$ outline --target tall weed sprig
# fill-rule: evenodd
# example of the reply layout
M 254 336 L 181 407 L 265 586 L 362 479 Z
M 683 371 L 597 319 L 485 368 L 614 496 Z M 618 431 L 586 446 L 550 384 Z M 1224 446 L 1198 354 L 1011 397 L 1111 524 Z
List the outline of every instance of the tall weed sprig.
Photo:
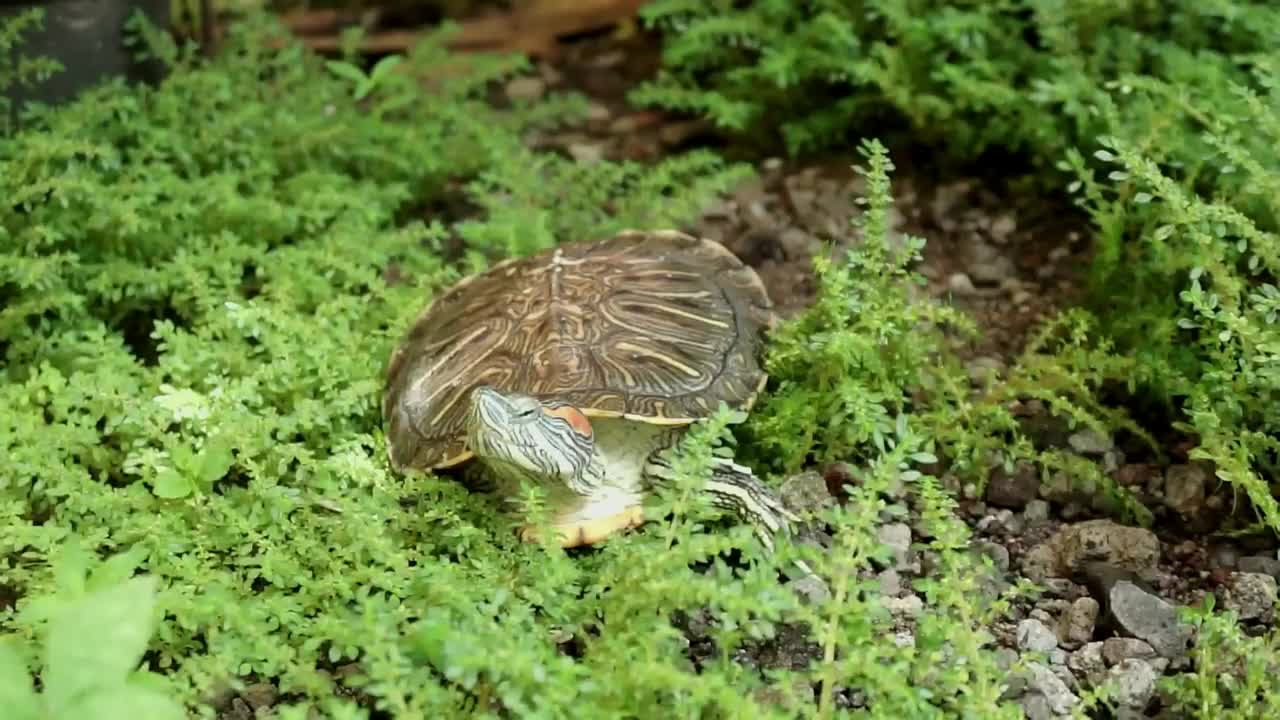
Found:
M 968 552 L 969 529 L 955 515 L 953 501 L 921 467 L 939 463 L 935 450 L 947 447 L 947 440 L 979 428 L 959 414 L 957 398 L 967 397 L 967 392 L 945 390 L 959 374 L 942 332 L 943 324 L 965 325 L 954 311 L 915 296 L 909 285 L 919 279 L 910 269 L 924 240 L 895 237 L 889 228 L 891 159 L 882 143 L 871 139 L 861 144 L 867 188 L 857 244 L 842 258 L 823 256 L 815 259 L 821 289 L 815 304 L 781 326 L 772 336 L 767 363 L 776 384 L 747 422 L 752 447 L 766 447 L 777 468 L 787 471 L 815 462 L 845 461 L 856 468 L 844 502 L 812 518 L 834 529 L 832 547 L 824 552 L 798 551 L 831 586 L 831 599 L 801 609 L 798 616 L 811 627 L 821 648 L 821 663 L 801 674 L 818 685 L 816 717 L 834 716 L 837 690 L 855 689 L 866 696 L 866 706 L 876 717 L 945 717 L 970 714 L 986 717 L 1018 717 L 1018 709 L 1003 698 L 1004 676 L 990 653 L 995 640 L 984 628 L 1008 608 L 1008 598 L 984 597 L 978 583 L 990 570 Z M 909 641 L 885 643 L 898 625 L 869 569 L 886 563 L 889 557 L 876 529 L 881 523 L 904 518 L 907 502 L 918 509 L 926 540 L 915 547 L 934 554 L 942 571 L 914 583 L 926 601 L 925 611 L 910 624 Z
M 842 259 L 826 253 L 813 260 L 820 290 L 814 305 L 775 332 L 766 365 L 776 388 L 752 416 L 750 434 L 780 470 L 795 471 L 807 462 L 829 462 L 856 459 L 868 446 L 883 453 L 894 430 L 894 418 L 910 406 L 909 393 L 922 385 L 941 347 L 938 326 L 947 322 L 966 328 L 964 317 L 944 306 L 910 301 L 907 284 L 922 281 L 909 267 L 918 260 L 924 239 L 907 236 L 894 243 L 889 237 L 887 214 L 892 202 L 888 177 L 894 167 L 883 145 L 872 139 L 861 146 L 867 165 L 859 170 L 867 179 L 866 212 L 859 222 L 863 240 Z

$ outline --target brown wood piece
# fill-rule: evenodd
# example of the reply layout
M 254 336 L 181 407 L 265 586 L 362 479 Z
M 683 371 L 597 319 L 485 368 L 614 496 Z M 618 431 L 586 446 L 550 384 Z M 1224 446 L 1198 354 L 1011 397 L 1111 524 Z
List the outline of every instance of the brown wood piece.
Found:
M 482 51 L 521 52 L 532 56 L 545 57 L 556 55 L 559 37 L 600 29 L 632 16 L 649 0 L 580 0 L 572 3 L 551 2 L 535 4 L 532 8 L 497 16 L 477 18 L 458 22 L 459 31 L 446 41 L 446 47 L 456 51 Z M 286 25 L 311 49 L 318 52 L 333 52 L 341 47 L 340 34 L 332 31 L 348 16 L 336 11 L 315 10 L 304 13 L 291 13 L 283 18 Z M 420 40 L 425 31 L 395 30 L 368 34 L 361 42 L 360 51 L 368 53 L 404 52 Z
M 294 33 L 304 35 L 334 33 L 344 24 L 358 22 L 359 17 L 351 13 L 338 9 L 322 9 L 296 10 L 281 14 L 279 18 L 282 23 Z

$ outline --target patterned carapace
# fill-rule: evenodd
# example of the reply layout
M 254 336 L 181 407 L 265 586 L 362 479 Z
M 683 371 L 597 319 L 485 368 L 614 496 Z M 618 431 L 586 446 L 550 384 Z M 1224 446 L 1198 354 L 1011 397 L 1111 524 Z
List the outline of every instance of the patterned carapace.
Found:
M 567 244 L 527 257 L 507 260 L 450 288 L 428 307 L 390 358 L 384 407 L 391 460 L 398 467 L 439 468 L 469 459 L 463 438 L 469 392 L 479 384 L 572 403 L 591 416 L 621 416 L 649 423 L 683 424 L 709 414 L 723 401 L 733 407 L 749 407 L 765 377 L 760 361 L 761 333 L 775 322 L 772 306 L 757 275 L 720 244 L 673 231 L 625 231 L 605 241 Z

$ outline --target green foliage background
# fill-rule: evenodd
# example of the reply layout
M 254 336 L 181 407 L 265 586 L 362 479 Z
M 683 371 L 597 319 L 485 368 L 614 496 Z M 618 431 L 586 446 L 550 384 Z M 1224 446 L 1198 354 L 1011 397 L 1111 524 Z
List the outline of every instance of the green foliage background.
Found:
M 1032 191 L 1066 193 L 1093 218 L 1095 251 L 1086 303 L 1046 323 L 1000 383 L 979 401 L 947 392 L 953 386 L 917 376 L 923 389 L 946 400 L 915 410 L 956 470 L 982 481 L 983 457 L 1033 458 L 1045 472 L 1064 470 L 1118 512 L 1144 523 L 1150 514 L 1089 462 L 1034 450 L 1000 403 L 1017 398 L 1036 398 L 1072 422 L 1105 432 L 1125 431 L 1161 450 L 1148 433 L 1170 425 L 1196 440 L 1190 457 L 1208 461 L 1257 520 L 1257 530 L 1280 533 L 1276 490 L 1280 331 L 1277 327 L 1280 209 L 1280 65 L 1280 6 L 1259 0 L 1068 2 L 1057 0 L 923 2 L 918 0 L 698 2 L 655 0 L 640 11 L 666 37 L 663 74 L 632 94 L 640 102 L 699 113 L 730 130 L 786 146 L 796 155 L 840 149 L 868 127 L 887 127 L 896 138 L 931 146 L 940 160 L 980 165 L 1012 156 L 1031 168 L 1022 185 Z M 1274 667 L 1276 634 L 1246 639 L 1230 620 L 1204 610 L 1194 672 L 1162 682 L 1175 706 L 1200 717 L 1252 717 L 1274 712 L 1280 693 L 1261 667 Z M 859 388 L 836 373 L 819 375 L 833 391 L 784 408 L 798 421 L 813 404 L 841 414 L 876 396 L 900 405 L 902 396 L 881 387 Z M 835 367 L 860 366 L 867 355 L 854 346 L 852 354 L 830 356 Z M 1132 417 L 1113 401 L 1120 387 L 1147 417 Z
M 32 110 L 0 147 L 0 294 L 1 407 L 0 565 L 0 685 L 35 716 L 68 717 L 65 673 L 122 718 L 167 694 L 202 717 L 243 684 L 270 680 L 283 693 L 277 716 L 364 717 L 374 708 L 402 717 L 512 714 L 529 717 L 650 717 L 657 713 L 779 716 L 815 701 L 809 684 L 826 679 L 818 713 L 834 712 L 837 687 L 858 687 L 885 717 L 944 715 L 980 707 L 987 717 L 1011 717 L 983 624 L 1004 602 L 971 593 L 976 573 L 960 571 L 927 588 L 929 628 L 912 647 L 883 642 L 893 622 L 854 571 L 881 552 L 871 518 L 904 510 L 883 491 L 905 477 L 920 485 L 937 552 L 959 570 L 974 565 L 944 494 L 912 465 L 931 460 L 929 440 L 900 413 L 877 440 L 857 510 L 832 510 L 842 549 L 838 557 L 790 548 L 769 562 L 745 527 L 709 529 L 692 488 L 728 434 L 726 414 L 697 431 L 679 461 L 681 484 L 658 499 L 672 516 L 582 557 L 518 543 L 495 506 L 446 477 L 393 475 L 386 466 L 379 411 L 382 371 L 391 348 L 434 291 L 493 259 L 628 227 L 678 225 L 749 171 L 697 152 L 649 166 L 605 163 L 590 166 L 524 149 L 521 135 L 581 112 L 581 100 L 565 97 L 499 114 L 480 99 L 487 84 L 523 69 L 513 57 L 474 58 L 461 76 L 436 39 L 367 71 L 345 61 L 323 62 L 294 46 L 267 52 L 274 25 L 239 24 L 224 53 L 210 64 L 152 34 L 145 48 L 172 67 L 156 89 L 109 82 L 65 108 Z M 823 663 L 762 673 L 734 659 L 744 647 L 775 635 L 781 624 L 815 629 Z M 837 602 L 806 606 L 776 575 L 795 551 L 835 584 Z M 713 655 L 695 668 L 673 616 L 710 610 Z M 67 651 L 67 638 L 96 623 L 113 623 L 131 638 L 91 657 Z M 888 155 L 874 144 L 867 148 L 881 215 L 888 202 Z M 904 313 L 905 294 L 890 274 L 879 282 L 885 313 Z M 833 303 L 803 326 L 818 331 L 848 315 Z M 847 287 L 852 266 L 826 275 L 833 289 Z M 942 652 L 968 660 L 939 674 Z M 27 672 L 45 679 L 37 700 Z M 470 207 L 465 220 L 437 209 Z M 729 562 L 735 547 L 756 562 Z M 435 72 L 432 93 L 418 80 Z
M 1054 394 L 1075 393 L 1073 416 L 1114 428 L 1125 424 L 1120 415 L 1097 408 L 1085 414 L 1075 389 L 1112 381 L 1153 400 L 1199 440 L 1195 456 L 1214 461 L 1219 477 L 1247 496 L 1263 523 L 1280 532 L 1280 513 L 1271 488 L 1277 465 L 1280 332 L 1277 328 L 1280 200 L 1280 95 L 1276 48 L 1280 46 L 1280 9 L 1274 3 L 1250 0 L 1081 2 L 1038 0 L 933 3 L 914 0 L 708 2 L 656 0 L 641 11 L 651 25 L 668 31 L 663 76 L 634 92 L 637 101 L 699 112 L 728 129 L 779 139 L 797 154 L 839 146 L 869 123 L 895 117 L 908 137 L 931 144 L 944 159 L 981 162 L 995 151 L 1025 159 L 1035 170 L 1029 187 L 1070 193 L 1096 226 L 1091 298 L 1067 324 L 1086 329 L 1058 353 L 1063 373 L 1050 388 Z M 1081 352 L 1105 359 L 1106 377 L 1082 378 Z

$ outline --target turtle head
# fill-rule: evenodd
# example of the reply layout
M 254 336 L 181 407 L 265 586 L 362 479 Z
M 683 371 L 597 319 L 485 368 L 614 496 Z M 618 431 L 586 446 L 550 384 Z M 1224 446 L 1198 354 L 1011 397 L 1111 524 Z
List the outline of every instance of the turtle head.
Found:
M 541 482 L 560 480 L 579 492 L 593 461 L 595 453 L 593 431 L 590 421 L 582 411 L 570 404 L 556 401 L 545 401 L 525 394 L 503 392 L 489 386 L 479 386 L 471 392 L 468 425 L 468 444 L 477 457 L 486 462 L 515 470 L 521 475 Z

